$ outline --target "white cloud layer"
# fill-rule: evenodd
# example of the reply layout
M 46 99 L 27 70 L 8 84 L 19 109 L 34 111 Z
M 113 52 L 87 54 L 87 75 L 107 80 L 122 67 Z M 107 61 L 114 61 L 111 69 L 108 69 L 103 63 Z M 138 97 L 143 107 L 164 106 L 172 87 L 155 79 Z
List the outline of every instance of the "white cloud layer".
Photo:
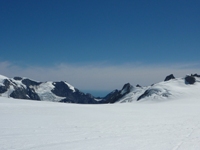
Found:
M 115 89 L 121 89 L 124 84 L 129 82 L 133 85 L 139 84 L 143 86 L 150 85 L 157 82 L 163 81 L 166 76 L 173 73 L 175 77 L 183 77 L 187 74 L 195 73 L 199 73 L 199 64 L 174 64 L 176 65 L 168 64 L 155 65 L 137 64 L 139 63 L 133 64 L 114 65 L 104 64 L 87 64 L 83 65 L 61 64 L 48 67 L 44 67 L 34 66 L 25 67 L 19 66 L 9 62 L 0 62 L 0 74 L 9 77 L 19 76 L 24 77 L 28 77 L 40 81 L 66 81 L 81 90 L 111 91 Z

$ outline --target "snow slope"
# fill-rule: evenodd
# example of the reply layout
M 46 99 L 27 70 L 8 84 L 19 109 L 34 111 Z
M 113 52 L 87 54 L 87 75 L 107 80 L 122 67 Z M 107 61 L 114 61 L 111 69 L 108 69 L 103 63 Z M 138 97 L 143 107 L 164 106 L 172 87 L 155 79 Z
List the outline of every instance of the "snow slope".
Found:
M 157 101 L 172 100 L 179 99 L 188 98 L 188 99 L 192 97 L 198 99 L 200 98 L 200 91 L 199 93 L 200 85 L 200 78 L 198 77 L 194 77 L 196 81 L 194 84 L 190 84 L 186 83 L 185 78 L 178 78 L 167 81 L 163 81 L 152 85 L 153 86 L 143 87 L 133 87 L 130 92 L 123 97 L 117 102 L 121 103 L 127 102 L 146 101 Z
M 194 97 L 165 101 L 157 103 L 149 101 L 139 101 L 133 104 L 129 103 L 121 104 L 89 105 L 67 104 L 60 103 L 31 101 L 25 100 L 19 100 L 0 97 L 0 150 L 75 150 L 160 150 L 200 150 L 200 99 Z
M 55 94 L 51 92 L 55 87 L 53 84 L 53 82 L 49 81 L 50 82 L 41 83 L 39 86 L 31 87 L 34 88 L 35 92 L 37 93 L 40 98 L 40 100 L 45 101 L 59 102 L 60 100 L 64 99 L 64 97 L 60 97 L 55 95 Z
M 6 79 L 8 79 L 8 78 L 2 75 L 0 75 L 0 85 L 3 85 L 3 81 Z

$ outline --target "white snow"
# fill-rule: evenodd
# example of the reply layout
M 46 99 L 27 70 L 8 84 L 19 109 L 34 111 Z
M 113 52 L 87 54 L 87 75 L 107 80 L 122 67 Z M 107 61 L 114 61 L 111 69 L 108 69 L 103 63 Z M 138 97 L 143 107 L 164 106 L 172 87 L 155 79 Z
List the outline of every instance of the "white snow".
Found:
M 10 97 L 10 95 L 14 90 L 14 88 L 11 84 L 10 87 L 6 92 L 0 94 L 0 96 L 5 97 Z
M 3 84 L 5 79 L 12 81 L 11 82 L 10 88 L 5 92 L 0 94 L 0 96 L 7 97 L 11 96 L 10 95 L 14 90 L 13 84 L 14 85 L 15 84 L 19 87 L 27 88 L 26 87 L 23 83 L 22 85 L 22 82 L 17 80 L 11 79 L 8 78 L 2 75 L 0 75 L 0 86 L 6 86 Z
M 66 82 L 64 83 L 74 92 L 76 92 L 74 87 L 73 86 Z
M 2 75 L 0 75 L 0 86 L 4 86 L 3 82 L 5 79 L 9 79 L 8 78 Z
M 123 89 L 120 93 L 122 95 L 126 93 L 127 91 L 127 89 Z
M 132 88 L 132 91 L 123 97 L 119 100 L 119 103 L 126 102 L 133 102 L 137 101 L 138 97 L 144 93 L 147 89 L 155 89 L 161 91 L 156 94 L 154 94 L 148 97 L 146 97 L 140 100 L 141 101 L 157 101 L 170 100 L 186 98 L 190 99 L 190 98 L 195 96 L 196 97 L 200 98 L 200 91 L 199 93 L 200 87 L 200 78 L 196 78 L 196 82 L 194 84 L 190 85 L 191 84 L 186 84 L 184 78 L 177 78 L 172 80 L 160 82 L 151 86 L 145 87 L 139 88 L 141 87 L 136 87 Z M 169 93 L 168 98 L 162 95 L 166 93 Z
M 40 98 L 40 100 L 45 101 L 50 101 L 57 102 L 63 100 L 61 99 L 65 99 L 65 97 L 56 96 L 55 94 L 51 92 L 55 87 L 52 81 L 47 81 L 49 82 L 44 82 L 38 85 L 32 86 L 30 84 L 30 88 L 34 89 L 36 93 L 37 93 Z M 10 97 L 10 94 L 15 90 L 14 87 L 17 86 L 17 87 L 26 89 L 27 87 L 22 82 L 23 79 L 28 79 L 27 77 L 23 77 L 22 80 L 15 80 L 14 78 L 10 78 L 10 79 L 4 76 L 0 75 L 0 86 L 6 86 L 3 84 L 5 79 L 9 80 L 11 85 L 10 86 L 6 92 L 0 94 L 0 96 L 6 97 Z M 75 88 L 73 86 L 66 82 L 64 82 L 69 88 L 70 89 L 74 92 L 76 92 Z M 39 81 L 35 81 L 35 80 L 30 79 L 28 80 L 34 81 L 39 83 Z
M 96 98 L 93 100 L 100 101 L 104 99 L 100 99 Z
M 63 97 L 61 97 L 57 96 L 51 92 L 49 92 L 55 88 L 53 84 L 53 82 L 48 81 L 50 82 L 46 82 L 39 84 L 41 85 L 35 86 L 31 86 L 31 88 L 35 88 L 34 89 L 42 101 L 55 101 L 53 102 L 57 101 L 56 102 L 61 100 L 65 98 Z
M 13 79 L 9 79 L 13 82 L 16 83 L 16 84 L 18 87 L 22 87 L 26 89 L 26 87 L 22 82 L 22 80 L 16 80 L 12 78 Z
M 19 100 L 8 98 L 4 98 L 0 97 L 0 150 L 75 150 L 200 150 L 200 101 L 198 96 L 194 97 L 164 101 L 159 103 L 143 101 L 136 103 L 113 104 L 101 105 L 85 105 L 44 102 L 24 100 Z
M 136 101 L 139 96 L 145 92 L 145 90 L 146 90 L 150 87 L 133 87 L 131 90 L 131 92 L 127 94 L 123 97 L 120 99 L 118 103 L 131 102 Z
M 6 79 L 8 79 L 6 76 L 0 75 L 0 81 Z

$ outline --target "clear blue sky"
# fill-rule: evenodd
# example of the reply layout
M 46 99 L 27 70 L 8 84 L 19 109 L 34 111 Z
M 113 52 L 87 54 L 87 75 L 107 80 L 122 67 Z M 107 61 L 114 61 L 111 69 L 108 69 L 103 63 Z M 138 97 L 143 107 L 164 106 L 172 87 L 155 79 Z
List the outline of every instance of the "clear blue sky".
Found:
M 57 64 L 89 64 L 105 62 L 114 65 L 120 65 L 126 63 L 134 63 L 139 62 L 145 64 L 192 63 L 200 63 L 200 0 L 106 0 L 0 0 L 0 62 L 10 62 L 18 65 L 18 67 L 23 66 L 39 66 L 48 67 Z

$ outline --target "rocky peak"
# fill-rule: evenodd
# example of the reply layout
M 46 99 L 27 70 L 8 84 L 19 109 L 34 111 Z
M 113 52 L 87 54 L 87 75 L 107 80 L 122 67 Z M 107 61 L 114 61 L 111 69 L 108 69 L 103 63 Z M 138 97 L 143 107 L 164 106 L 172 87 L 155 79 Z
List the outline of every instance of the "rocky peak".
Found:
M 120 93 L 121 95 L 125 95 L 125 94 L 129 93 L 132 87 L 133 86 L 129 84 L 131 83 L 126 83 L 123 87 Z
M 15 77 L 12 79 L 17 80 L 22 80 L 24 78 L 20 77 Z
M 31 86 L 37 86 L 41 84 L 41 82 L 37 82 L 29 79 L 24 79 L 23 78 L 22 83 L 28 87 Z
M 115 103 L 116 102 L 125 95 L 129 93 L 133 87 L 130 83 L 126 83 L 121 90 L 115 90 L 107 95 L 107 96 L 102 99 L 104 99 L 102 103 Z
M 188 74 L 185 78 L 185 83 L 188 84 L 193 84 L 197 81 L 196 80 L 194 76 L 190 76 Z
M 191 74 L 191 76 L 196 77 L 200 77 L 200 75 L 196 74 Z
M 135 86 L 141 88 L 142 86 L 138 84 Z
M 167 76 L 164 81 L 168 81 L 172 79 L 176 79 L 175 78 L 173 74 L 171 74 Z

